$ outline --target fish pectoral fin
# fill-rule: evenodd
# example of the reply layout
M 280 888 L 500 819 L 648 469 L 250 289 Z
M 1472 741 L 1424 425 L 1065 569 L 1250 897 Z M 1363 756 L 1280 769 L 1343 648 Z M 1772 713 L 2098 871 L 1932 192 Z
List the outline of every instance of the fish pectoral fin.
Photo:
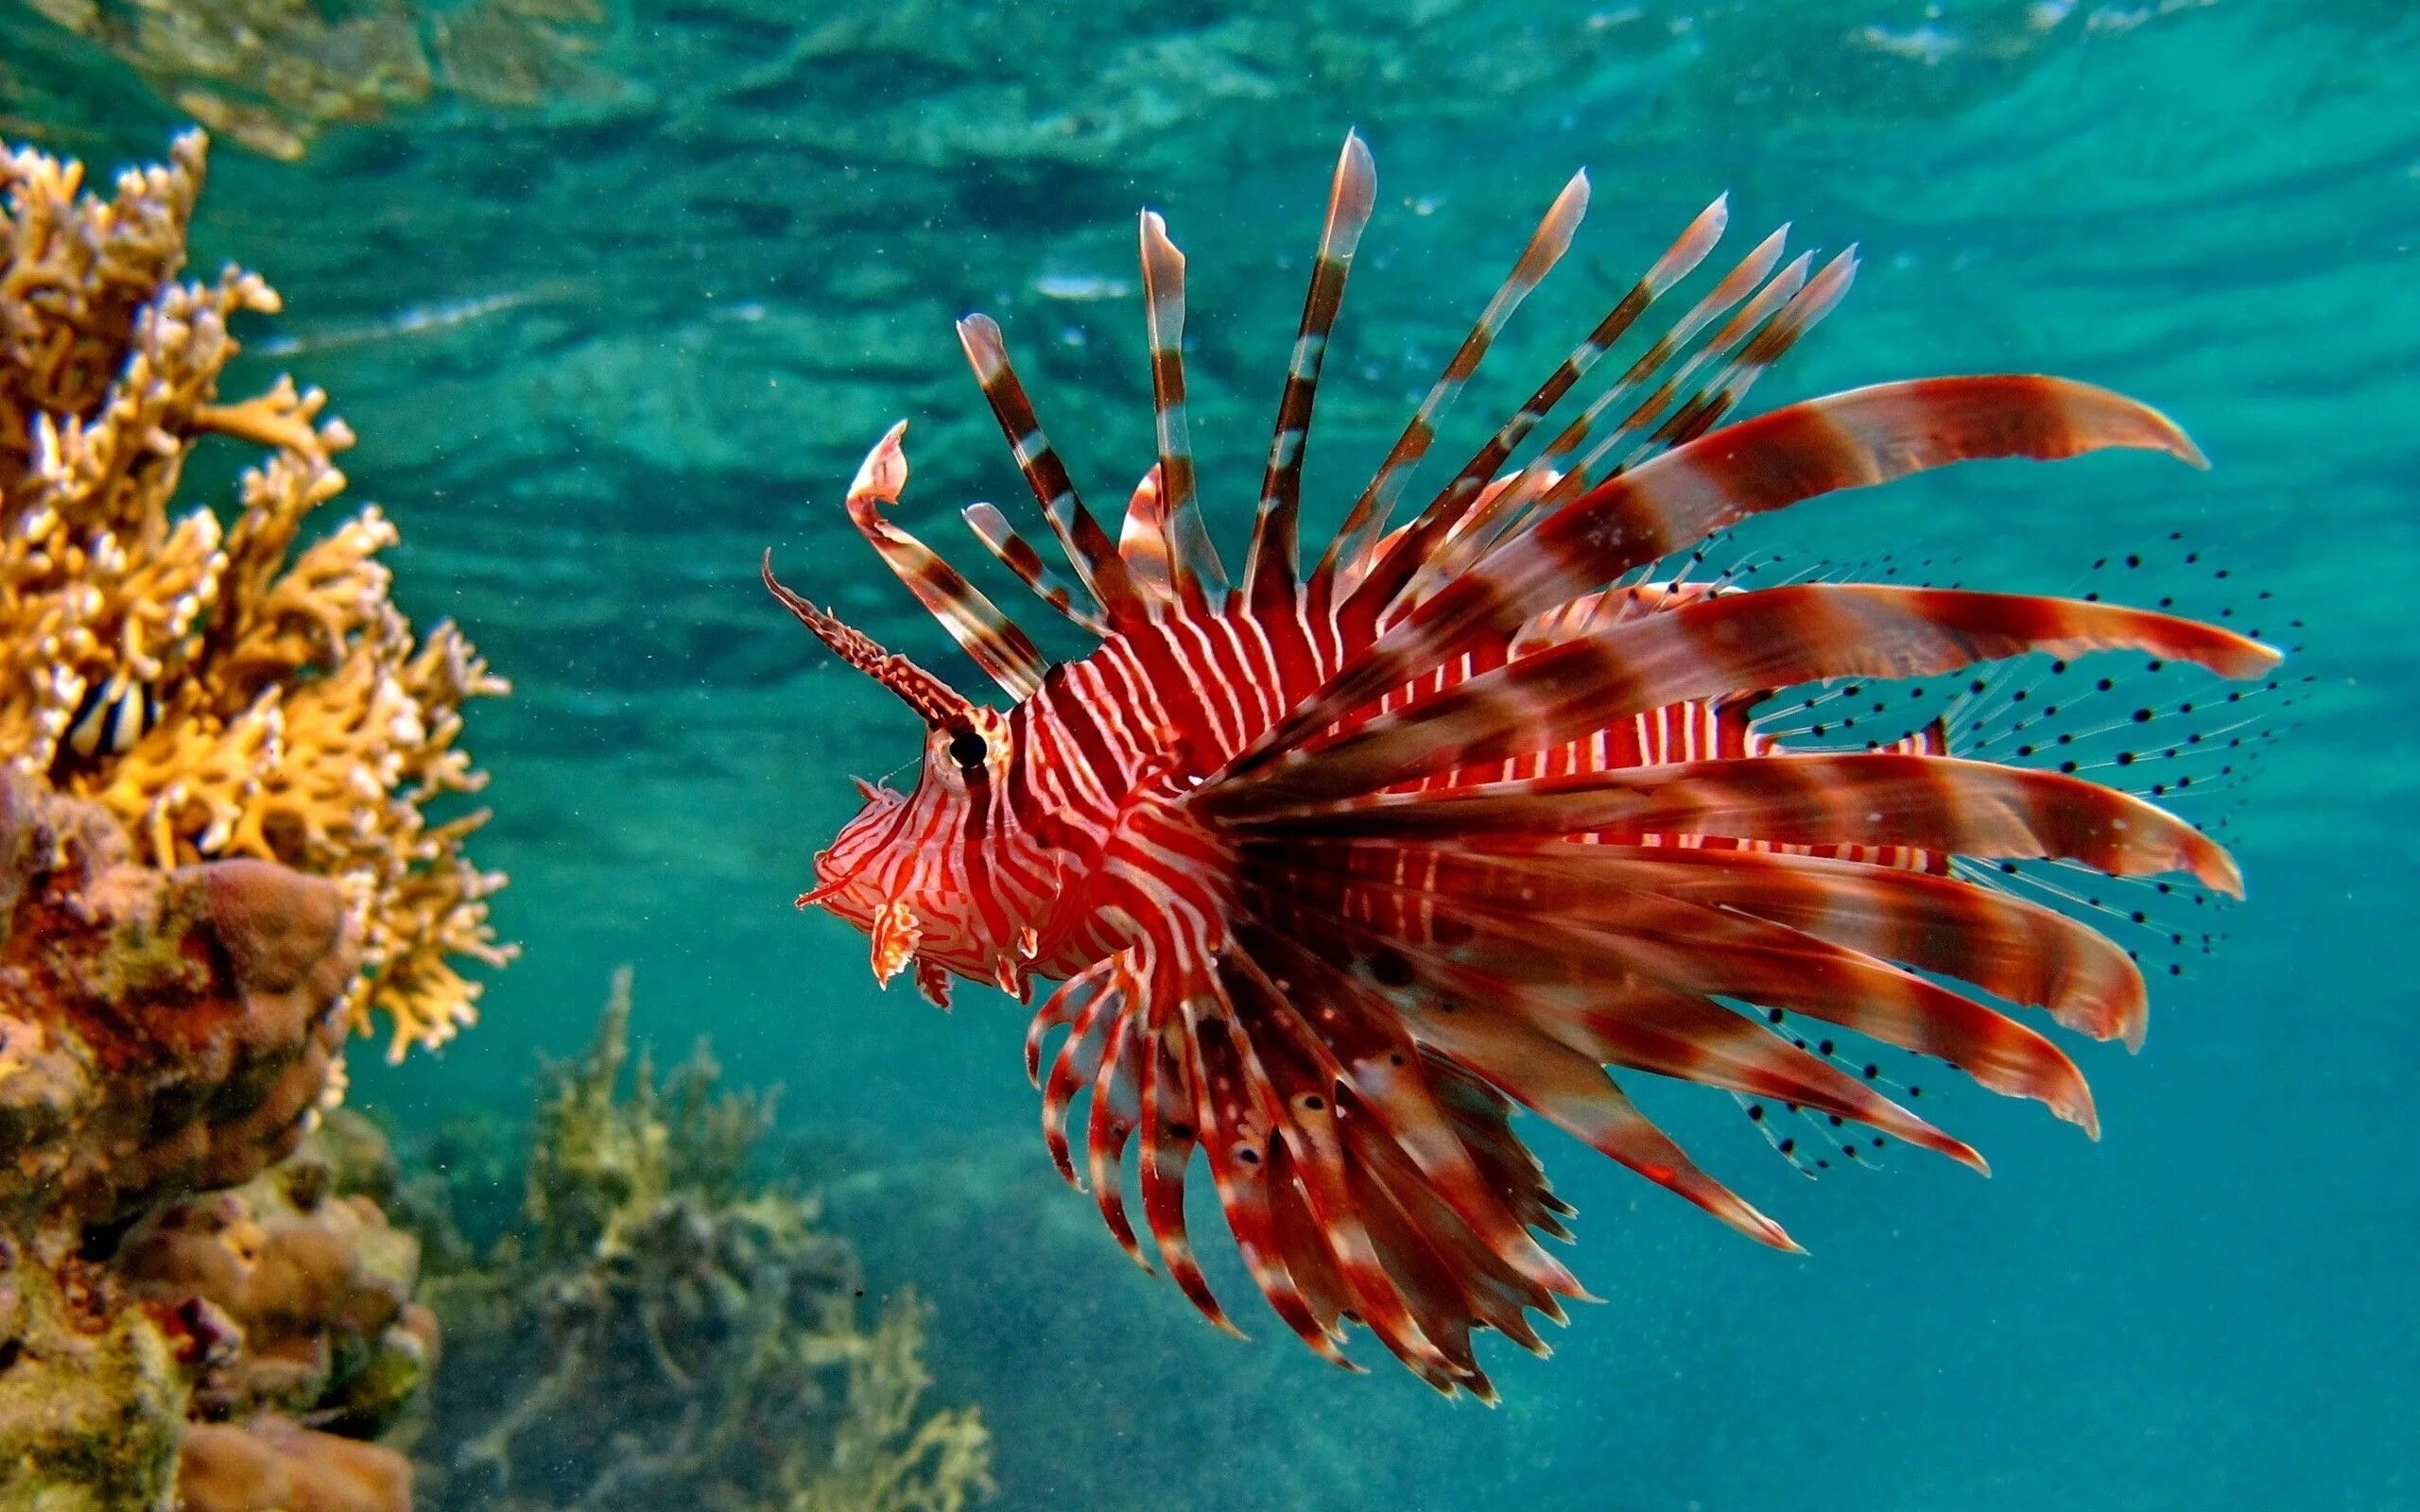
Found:
M 873 971 L 878 984 L 884 987 L 911 962 L 923 934 L 921 924 L 911 908 L 896 900 L 877 906 L 869 926 Z
M 1004 951 L 995 956 L 993 964 L 994 983 L 1002 992 L 1024 1002 L 1029 1002 L 1032 992 L 1030 975 L 1022 959 L 1016 954 Z

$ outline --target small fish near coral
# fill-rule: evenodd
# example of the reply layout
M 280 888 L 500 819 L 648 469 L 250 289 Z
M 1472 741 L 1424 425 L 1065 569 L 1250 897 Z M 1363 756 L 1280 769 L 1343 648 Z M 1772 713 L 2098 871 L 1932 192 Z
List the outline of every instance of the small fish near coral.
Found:
M 2063 459 L 2115 447 L 2204 460 L 2175 424 L 2115 392 L 2047 376 L 1944 377 L 1862 387 L 1725 423 L 1750 386 L 1842 299 L 1856 257 L 1787 262 L 1777 232 L 1731 267 L 1525 465 L 1514 452 L 1633 327 L 1712 254 L 1728 218 L 1723 199 L 1703 211 L 1495 436 L 1405 524 L 1389 520 L 1439 421 L 1516 308 L 1569 247 L 1588 195 L 1573 178 L 1317 561 L 1305 572 L 1296 544 L 1305 450 L 1323 353 L 1375 191 L 1371 155 L 1346 139 L 1238 581 L 1205 532 L 1186 425 L 1184 258 L 1148 211 L 1140 240 L 1159 449 L 1114 539 L 1080 498 L 987 317 L 960 321 L 960 342 L 1073 576 L 1059 572 L 991 506 L 964 515 L 1007 570 L 1099 645 L 1059 662 L 890 514 L 908 475 L 898 425 L 871 452 L 846 497 L 850 518 L 886 563 L 1013 703 L 978 704 L 763 573 L 769 590 L 836 653 L 899 696 L 927 726 L 913 792 L 871 785 L 804 896 L 867 932 L 878 978 L 906 971 L 938 1004 L 959 976 L 1043 1001 L 1027 1039 L 1051 1156 L 1080 1187 L 1068 1125 L 1080 1095 L 1089 1185 L 1117 1242 L 1150 1268 L 1125 1207 L 1124 1156 L 1134 1144 L 1143 1220 L 1170 1276 L 1205 1315 L 1232 1330 L 1188 1244 L 1184 1191 L 1199 1151 L 1252 1280 L 1293 1332 L 1337 1364 L 1356 1322 L 1434 1388 L 1494 1400 L 1473 1336 L 1487 1328 L 1544 1353 L 1531 1318 L 1585 1293 L 1538 1236 L 1567 1237 L 1565 1205 L 1509 1121 L 1516 1103 L 1767 1246 L 1797 1247 L 1781 1227 L 1706 1173 L 1635 1107 L 1606 1068 L 1728 1090 L 1794 1160 L 1802 1142 L 1772 1127 L 1800 1118 L 1843 1160 L 1888 1136 L 1984 1169 L 1978 1152 L 1927 1120 L 1847 1035 L 1949 1061 L 1976 1081 L 2097 1133 L 2095 1106 L 2076 1065 L 2016 1009 L 2098 1040 L 2141 1040 L 2146 976 L 2101 886 L 2240 895 L 2238 867 L 2206 833 L 2148 799 L 2234 771 L 2228 725 L 2087 761 L 2068 753 L 2171 710 L 2115 713 L 2116 679 L 2079 687 L 2066 723 L 2020 713 L 2021 746 L 1963 714 L 1844 750 L 1801 740 L 1782 692 L 1819 684 L 1813 702 L 2005 661 L 2057 678 L 2088 654 L 2122 652 L 2230 679 L 2266 679 L 2281 653 L 2255 634 L 2106 602 L 1849 581 L 1760 583 L 1738 570 L 1690 582 L 1713 538 L 1754 515 L 1970 458 Z

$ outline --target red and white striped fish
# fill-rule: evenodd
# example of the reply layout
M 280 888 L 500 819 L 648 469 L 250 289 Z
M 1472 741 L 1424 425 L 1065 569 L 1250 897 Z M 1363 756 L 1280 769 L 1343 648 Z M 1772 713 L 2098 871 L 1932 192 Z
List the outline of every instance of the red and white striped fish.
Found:
M 2204 623 L 2090 601 L 1850 583 L 1707 588 L 1650 575 L 1747 516 L 1971 457 L 2063 458 L 2115 446 L 2202 458 L 2174 424 L 2113 392 L 2045 376 L 1950 377 L 1868 387 L 1724 425 L 1748 386 L 1843 296 L 1855 257 L 1784 262 L 1778 232 L 1721 276 L 1525 466 L 1514 451 L 1634 325 L 1713 252 L 1728 215 L 1720 199 L 1698 216 L 1525 404 L 1408 524 L 1388 523 L 1437 422 L 1512 312 L 1569 246 L 1587 197 L 1575 177 L 1313 567 L 1297 560 L 1301 470 L 1322 359 L 1375 188 L 1367 149 L 1346 140 L 1238 583 L 1230 581 L 1198 507 L 1182 362 L 1184 261 L 1152 213 L 1140 221 L 1159 452 L 1114 540 L 1077 495 L 988 318 L 960 321 L 963 348 L 1071 571 L 1061 575 L 989 505 L 964 511 L 987 549 L 1098 646 L 1059 662 L 888 513 L 908 478 L 898 426 L 873 450 L 846 497 L 852 520 L 888 564 L 1012 702 L 1003 711 L 970 700 L 764 575 L 769 590 L 837 653 L 898 695 L 928 727 L 914 791 L 863 785 L 868 806 L 817 859 L 816 902 L 869 932 L 880 979 L 907 970 L 936 1003 L 959 975 L 1045 1000 L 1027 1039 L 1052 1157 L 1078 1182 L 1068 1124 L 1079 1098 L 1089 1184 L 1118 1243 L 1150 1268 L 1125 1208 L 1123 1157 L 1135 1144 L 1143 1219 L 1171 1277 L 1211 1320 L 1231 1329 L 1187 1242 L 1184 1186 L 1201 1153 L 1246 1267 L 1271 1307 L 1311 1348 L 1339 1364 L 1353 1321 L 1439 1390 L 1493 1397 L 1472 1334 L 1488 1328 L 1543 1352 L 1530 1316 L 1585 1294 L 1538 1241 L 1569 1215 L 1509 1121 L 1515 1103 L 1763 1243 L 1794 1249 L 1781 1227 L 1709 1176 L 1632 1104 L 1607 1068 L 1699 1083 L 1904 1140 L 1982 1169 L 1975 1151 L 1883 1093 L 1886 1083 L 1775 1025 L 1784 1010 L 1931 1057 L 2092 1131 L 2095 1108 L 2079 1071 L 2021 1010 L 2098 1039 L 2140 1039 L 2147 989 L 2131 954 L 2061 910 L 1980 882 L 1972 864 L 2048 857 L 2124 879 L 2177 872 L 2237 895 L 2238 869 L 2204 833 L 2140 798 L 2070 774 L 1951 755 L 1937 725 L 1895 744 L 1853 752 L 1784 749 L 1751 724 L 1757 700 L 1796 683 L 1930 677 L 1993 659 L 2130 650 L 2244 679 L 2278 662 L 2269 644 Z

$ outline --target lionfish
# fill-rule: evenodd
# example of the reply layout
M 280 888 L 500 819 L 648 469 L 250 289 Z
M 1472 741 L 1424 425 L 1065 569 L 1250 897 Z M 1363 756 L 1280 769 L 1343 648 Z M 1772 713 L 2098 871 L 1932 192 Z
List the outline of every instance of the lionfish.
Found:
M 1081 1190 L 1069 1125 L 1080 1097 L 1084 1174 L 1116 1242 L 1151 1270 L 1127 1209 L 1127 1150 L 1153 1248 L 1196 1307 L 1235 1332 L 1187 1239 L 1184 1190 L 1200 1152 L 1245 1268 L 1279 1318 L 1338 1365 L 1353 1322 L 1439 1391 L 1495 1398 L 1473 1340 L 1489 1328 L 1544 1354 L 1531 1312 L 1558 1322 L 1583 1288 L 1542 1244 L 1572 1216 L 1510 1120 L 1516 1104 L 1763 1244 L 1796 1250 L 1783 1228 L 1713 1177 L 1635 1106 L 1607 1068 L 1729 1090 L 1760 1120 L 1798 1115 L 1851 1157 L 1885 1135 L 1985 1170 L 1978 1152 L 1910 1110 L 1879 1067 L 1798 1032 L 1793 1015 L 1931 1057 L 2097 1134 L 2095 1108 L 2078 1067 L 2015 1008 L 2096 1039 L 2141 1039 L 2147 988 L 2135 954 L 2007 876 L 2025 861 L 2241 896 L 2238 868 L 2202 830 L 2066 761 L 2023 765 L 1958 752 L 1946 722 L 1858 750 L 1792 747 L 1755 717 L 1779 690 L 1936 677 L 1988 661 L 2125 650 L 2237 679 L 2263 676 L 2280 656 L 2255 635 L 2105 602 L 1862 582 L 1693 582 L 1668 569 L 1749 516 L 1969 458 L 2062 459 L 2106 448 L 2143 448 L 2205 465 L 2176 425 L 2112 391 L 2046 376 L 1943 377 L 1858 388 L 1725 424 L 1752 383 L 1841 300 L 1857 258 L 1783 261 L 1783 232 L 1754 247 L 1524 465 L 1514 452 L 1633 327 L 1716 249 L 1727 201 L 1703 211 L 1419 513 L 1391 529 L 1392 507 L 1506 319 L 1569 247 L 1588 195 L 1575 176 L 1308 572 L 1297 553 L 1304 457 L 1323 355 L 1375 191 L 1370 153 L 1345 140 L 1237 582 L 1204 529 L 1186 423 L 1184 258 L 1151 212 L 1139 226 L 1158 451 L 1114 539 L 1077 494 L 989 318 L 969 316 L 957 334 L 1069 570 L 1062 574 L 989 504 L 963 518 L 1006 570 L 1099 644 L 1077 661 L 1053 661 L 989 598 L 889 515 L 908 478 L 901 422 L 872 450 L 845 497 L 855 527 L 1012 704 L 984 706 L 783 586 L 764 560 L 767 588 L 834 652 L 900 697 L 928 727 L 913 792 L 858 782 L 866 806 L 818 856 L 804 896 L 868 933 L 878 980 L 905 971 L 939 1005 L 960 976 L 1030 1000 L 1052 980 L 1025 1042 L 1053 1161 Z

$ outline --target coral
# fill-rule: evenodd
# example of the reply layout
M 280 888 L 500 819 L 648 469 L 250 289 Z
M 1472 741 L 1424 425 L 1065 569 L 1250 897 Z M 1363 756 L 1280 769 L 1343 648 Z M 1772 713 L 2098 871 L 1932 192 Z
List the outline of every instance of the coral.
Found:
M 384 1014 L 396 1045 L 441 1042 L 471 1019 L 476 991 L 453 958 L 500 961 L 485 902 L 495 887 L 459 850 L 484 816 L 424 812 L 482 782 L 458 744 L 464 699 L 504 690 L 450 625 L 421 638 L 389 601 L 381 553 L 396 534 L 373 507 L 306 539 L 311 514 L 346 486 L 332 459 L 351 435 L 288 382 L 233 404 L 217 394 L 235 315 L 278 307 L 266 284 L 233 267 L 210 284 L 178 282 L 205 152 L 199 133 L 180 139 L 168 165 L 123 175 L 111 200 L 82 194 L 79 167 L 22 150 L 0 166 L 0 1507 L 408 1512 L 411 1463 L 371 1438 L 396 1426 L 436 1359 L 435 1315 L 412 1302 L 419 1250 L 378 1209 L 392 1174 L 375 1132 L 342 1115 L 312 1137 L 342 1082 L 346 1037 Z M 268 448 L 225 526 L 207 507 L 173 513 L 184 467 L 211 436 Z
M 205 1374 L 196 1392 L 195 1408 L 209 1418 L 241 1419 L 266 1412 L 302 1413 L 367 1437 L 392 1426 L 434 1362 L 438 1331 L 433 1314 L 410 1300 L 418 1277 L 420 1246 L 412 1235 L 391 1227 L 372 1197 L 340 1189 L 337 1155 L 324 1129 L 293 1157 L 241 1188 L 184 1199 L 150 1213 L 128 1237 L 113 1266 L 131 1296 L 177 1304 L 198 1297 L 224 1314 L 243 1333 L 242 1352 Z M 350 1140 L 377 1137 L 366 1122 L 338 1115 Z
M 54 1512 L 105 1512 L 164 1505 L 174 1482 L 189 1373 L 180 1345 L 192 1343 L 192 1334 L 140 1309 L 108 1305 L 104 1281 L 92 1268 L 70 1263 L 54 1269 L 21 1241 L 0 1244 L 0 1338 L 9 1364 L 0 1374 L 0 1506 Z
M 401 0 L 323 5 L 318 0 L 214 0 L 168 5 L 150 0 L 28 0 L 43 15 L 120 58 L 176 108 L 253 150 L 280 160 L 299 160 L 327 125 L 376 121 L 392 110 L 426 102 L 441 84 L 463 96 L 492 105 L 529 106 L 555 95 L 595 94 L 611 84 L 583 61 L 605 17 L 593 0 L 485 0 L 440 10 Z
M 220 1424 L 196 1424 L 186 1434 L 176 1490 L 183 1512 L 412 1512 L 412 1477 L 409 1462 L 391 1450 L 298 1426 L 283 1419 L 268 1418 L 243 1428 Z
M 0 1219 L 54 1226 L 115 1224 L 165 1195 L 245 1181 L 293 1148 L 322 1094 L 347 1029 L 341 1000 L 355 961 L 349 913 L 337 885 L 268 862 L 233 858 L 163 871 L 139 864 L 115 822 L 98 804 L 54 796 L 30 780 L 0 768 Z
M 353 1027 L 366 1031 L 375 1009 L 392 1022 L 391 1053 L 444 1041 L 474 1019 L 478 988 L 455 968 L 458 957 L 501 964 L 486 902 L 505 879 L 474 868 L 461 850 L 483 812 L 434 823 L 426 806 L 484 784 L 458 743 L 465 700 L 510 691 L 449 623 L 420 638 L 389 598 L 389 574 L 378 556 L 398 535 L 373 506 L 297 550 L 306 521 L 347 486 L 332 458 L 354 440 L 320 392 L 280 382 L 248 400 L 220 403 L 217 380 L 237 348 L 229 322 L 240 313 L 278 310 L 277 295 L 256 276 L 231 267 L 211 284 L 176 282 L 203 169 L 205 139 L 196 131 L 177 140 L 168 165 L 123 174 L 110 201 L 81 193 L 81 167 L 24 149 L 0 160 L 8 204 L 0 228 L 0 749 L 19 771 L 99 801 L 127 825 L 156 866 L 249 855 L 336 880 L 361 932 L 361 969 L 346 991 Z M 213 435 L 270 449 L 268 459 L 244 472 L 239 511 L 225 528 L 208 507 L 170 513 L 192 448 Z
M 784 1462 L 773 1504 L 795 1512 L 956 1512 L 991 1487 L 989 1438 L 972 1414 L 942 1413 L 917 1422 L 917 1405 L 932 1380 L 922 1360 L 924 1309 L 910 1297 L 887 1307 L 873 1334 L 849 1355 L 843 1415 L 834 1428 L 826 1464 L 802 1477 L 795 1460 Z
M 629 976 L 619 975 L 596 1043 L 580 1060 L 555 1072 L 533 1131 L 522 1222 L 476 1263 L 449 1227 L 442 1187 L 421 1190 L 429 1255 L 458 1257 L 425 1290 L 445 1321 L 450 1361 L 436 1393 L 430 1443 L 454 1446 L 446 1461 L 424 1467 L 436 1506 L 620 1509 L 671 1504 L 803 1512 L 954 1512 L 989 1488 L 989 1436 L 974 1410 L 919 1414 L 928 1379 L 920 1361 L 924 1310 L 911 1297 L 895 1300 L 870 1332 L 856 1323 L 858 1271 L 849 1246 L 821 1229 L 813 1201 L 752 1184 L 745 1171 L 751 1149 L 770 1124 L 770 1101 L 717 1091 L 718 1068 L 702 1051 L 661 1081 L 644 1056 L 628 1067 Z
M 307 1413 L 326 1426 L 369 1434 L 393 1421 L 434 1358 L 434 1318 L 408 1304 L 417 1249 L 367 1198 L 341 1192 L 336 1154 L 306 1144 L 346 1034 L 345 988 L 355 972 L 355 930 L 337 885 L 252 857 L 207 861 L 165 870 L 143 864 L 118 822 L 98 801 L 59 796 L 38 781 L 0 765 L 0 1506 L 123 1508 L 166 1505 L 188 1413 L 268 1422 L 251 1454 L 286 1453 L 296 1442 L 270 1409 Z M 303 1457 L 379 1486 L 404 1486 L 406 1500 L 323 1495 L 261 1502 L 185 1497 L 188 1507 L 407 1508 L 409 1465 L 393 1452 L 354 1445 Z M 226 1434 L 187 1444 L 182 1474 L 233 1485 Z M 346 1161 L 364 1164 L 359 1131 L 347 1125 Z
M 350 1188 L 385 1165 L 383 1143 L 366 1121 L 339 1113 L 292 1158 L 238 1189 L 188 1198 L 149 1213 L 127 1238 L 112 1267 L 124 1293 L 151 1307 L 190 1311 L 205 1305 L 235 1330 L 240 1341 L 200 1369 L 188 1410 L 199 1420 L 184 1441 L 179 1486 L 189 1512 L 409 1508 L 412 1474 L 404 1454 L 368 1440 L 394 1426 L 434 1366 L 438 1337 L 435 1316 L 409 1299 L 417 1280 L 420 1249 L 412 1235 L 390 1227 L 374 1199 Z M 303 1418 L 334 1433 L 298 1427 Z

